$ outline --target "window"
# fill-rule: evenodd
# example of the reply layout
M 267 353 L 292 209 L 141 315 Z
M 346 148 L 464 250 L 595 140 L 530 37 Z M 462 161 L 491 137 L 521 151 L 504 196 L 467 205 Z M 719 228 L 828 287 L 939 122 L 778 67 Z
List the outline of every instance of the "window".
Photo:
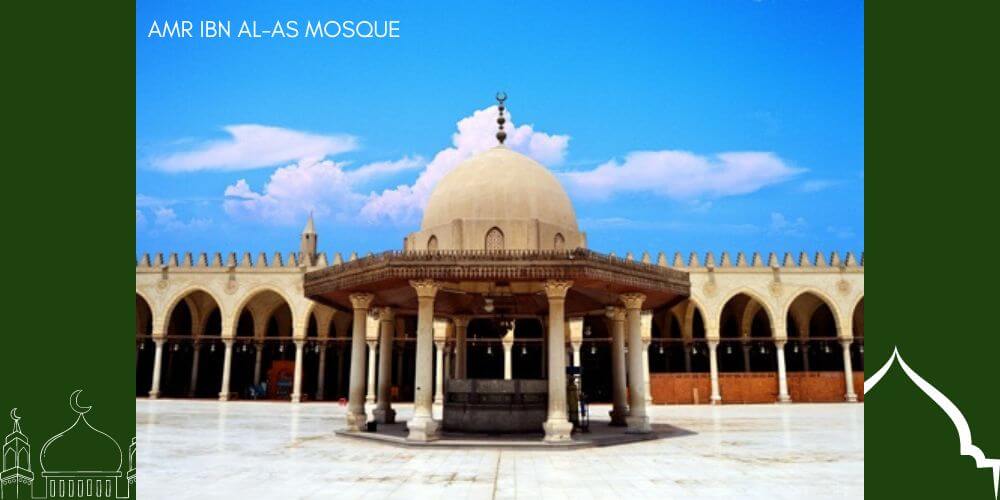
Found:
M 557 233 L 554 238 L 554 244 L 553 246 L 555 250 L 563 250 L 565 246 L 565 239 L 561 233 Z
M 485 249 L 488 251 L 499 251 L 505 249 L 504 236 L 500 229 L 496 227 L 493 227 L 487 232 L 485 240 Z
M 432 252 L 438 250 L 438 240 L 435 235 L 432 235 L 428 241 L 427 246 L 427 250 Z

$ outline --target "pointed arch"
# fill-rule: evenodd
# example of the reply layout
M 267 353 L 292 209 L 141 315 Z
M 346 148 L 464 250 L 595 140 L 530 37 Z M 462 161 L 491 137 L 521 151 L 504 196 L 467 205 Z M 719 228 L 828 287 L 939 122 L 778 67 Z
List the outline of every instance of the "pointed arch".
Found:
M 505 249 L 505 237 L 503 232 L 498 227 L 494 226 L 486 233 L 484 241 L 485 251 L 501 251 Z

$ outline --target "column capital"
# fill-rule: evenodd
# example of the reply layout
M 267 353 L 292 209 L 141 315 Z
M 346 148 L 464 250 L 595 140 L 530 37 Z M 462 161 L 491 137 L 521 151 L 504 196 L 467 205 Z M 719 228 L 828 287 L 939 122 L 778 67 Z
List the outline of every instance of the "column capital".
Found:
M 787 341 L 786 339 L 775 339 L 774 342 L 775 346 L 779 349 L 784 349 L 785 345 L 786 345 Z
M 708 345 L 710 349 L 714 350 L 718 347 L 719 343 L 719 340 L 708 340 Z
M 457 328 L 466 328 L 470 322 L 470 318 L 468 316 L 460 315 L 452 318 L 453 325 Z
M 842 338 L 838 340 L 840 341 L 839 342 L 844 349 L 849 349 L 851 344 L 853 343 L 853 339 L 846 339 Z
M 547 280 L 543 286 L 546 294 L 549 300 L 558 299 L 565 299 L 566 296 L 569 290 L 573 285 L 573 281 L 567 280 Z
M 301 348 L 303 347 L 305 343 L 305 339 L 296 339 L 293 341 L 297 348 Z
M 625 320 L 625 309 L 621 307 L 607 306 L 606 309 L 606 317 L 612 320 L 617 322 Z
M 393 321 L 395 318 L 395 312 L 392 308 L 388 307 L 381 307 L 377 309 L 377 316 L 380 321 Z
M 435 341 L 434 342 L 437 348 L 443 351 L 447 342 L 443 339 L 435 339 Z
M 434 280 L 428 279 L 424 280 L 412 280 L 409 282 L 411 287 L 415 289 L 418 298 L 425 299 L 434 299 L 439 288 L 439 283 Z
M 624 305 L 627 310 L 638 310 L 642 308 L 642 304 L 646 299 L 646 295 L 639 293 L 628 293 L 620 295 L 620 298 Z
M 355 293 L 348 296 L 351 302 L 354 309 L 368 309 L 371 305 L 374 299 L 374 295 L 370 293 Z
M 378 341 L 376 340 L 367 340 L 366 342 L 369 348 L 369 349 L 374 350 L 378 345 Z

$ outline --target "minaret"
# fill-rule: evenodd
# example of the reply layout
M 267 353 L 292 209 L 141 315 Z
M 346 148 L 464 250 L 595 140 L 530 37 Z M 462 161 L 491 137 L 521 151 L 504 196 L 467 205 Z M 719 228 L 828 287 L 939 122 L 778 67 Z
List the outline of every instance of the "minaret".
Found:
M 300 265 L 312 266 L 315 262 L 317 254 L 317 250 L 318 236 L 315 231 L 312 211 L 310 213 L 307 223 L 301 235 L 300 254 Z
M 22 431 L 19 424 L 20 417 L 16 415 L 17 408 L 13 408 L 10 413 L 13 423 L 13 431 L 5 437 L 2 452 L 2 472 L 0 472 L 0 483 L 2 483 L 2 498 L 6 500 L 11 499 L 31 499 L 34 476 L 31 467 L 30 459 L 31 453 L 30 444 L 27 437 Z

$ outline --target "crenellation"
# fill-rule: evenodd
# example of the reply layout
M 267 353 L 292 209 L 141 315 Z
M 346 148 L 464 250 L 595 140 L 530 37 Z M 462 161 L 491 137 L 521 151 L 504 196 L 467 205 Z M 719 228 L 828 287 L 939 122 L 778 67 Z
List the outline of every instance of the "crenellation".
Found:
M 255 267 L 260 268 L 264 268 L 268 267 L 267 257 L 265 252 L 259 252 L 257 259 L 255 263 Z
M 136 267 L 142 267 L 147 268 L 152 267 L 150 255 L 147 253 L 143 253 L 138 262 Z
M 812 267 L 812 263 L 806 251 L 802 251 L 800 254 L 798 263 L 799 267 Z
M 173 268 L 179 267 L 178 259 L 178 255 L 175 251 L 174 253 L 170 253 L 169 258 L 167 264 L 168 267 Z
M 816 267 L 831 267 L 826 264 L 826 258 L 823 254 L 823 252 L 816 252 Z
M 688 267 L 694 268 L 699 267 L 700 267 L 699 258 L 697 252 L 691 252 L 690 256 L 689 257 L 689 263 Z
M 782 267 L 791 268 L 796 267 L 794 259 L 791 252 L 785 252 Z
M 193 267 L 193 257 L 191 252 L 185 252 L 183 255 L 180 266 L 179 267 L 189 268 Z
M 337 251 L 334 255 L 334 260 L 333 264 L 335 265 L 339 265 L 343 264 L 344 261 L 341 253 Z
M 226 259 L 225 266 L 228 268 L 232 268 L 237 266 L 237 257 L 235 252 L 229 252 Z
M 657 264 L 658 266 L 663 267 L 668 267 L 667 259 L 665 253 L 661 251 L 661 252 L 658 253 Z
M 200 268 L 208 268 L 208 255 L 204 252 L 200 252 L 196 261 L 196 266 Z
M 641 262 L 646 264 L 650 264 L 651 262 L 651 257 L 648 251 L 644 251 L 642 255 Z
M 776 252 L 770 252 L 768 259 L 768 267 L 774 269 L 779 268 L 780 266 L 778 258 Z
M 745 253 L 741 251 L 737 253 L 736 263 L 736 267 L 740 267 L 743 268 L 748 267 L 747 265 L 747 261 Z
M 322 252 L 317 255 L 316 261 L 316 266 L 322 268 L 328 267 L 329 266 L 326 253 Z M 337 253 L 336 258 L 338 259 L 341 257 Z
M 219 268 L 223 267 L 222 253 L 216 251 L 213 255 L 211 263 L 211 267 L 215 268 Z
M 355 261 L 359 258 L 358 257 L 356 252 L 352 251 L 349 256 L 348 261 L 351 262 Z
M 631 262 L 635 260 L 634 259 L 632 252 L 626 252 L 625 259 L 627 262 Z
M 755 251 L 752 256 L 751 266 L 755 268 L 760 268 L 764 267 L 763 259 L 759 251 Z
M 830 266 L 833 267 L 841 267 L 843 264 L 840 257 L 838 252 L 834 250 L 831 254 L 830 261 Z
M 287 258 L 285 262 L 285 267 L 295 268 L 296 267 L 300 267 L 299 261 L 298 254 L 294 252 L 289 252 Z M 306 265 L 306 262 L 303 262 L 303 265 Z
M 283 258 L 280 252 L 275 252 L 275 253 L 272 259 L 270 267 L 274 267 L 276 268 L 280 267 L 284 267 L 284 263 Z
M 673 267 L 682 268 L 686 267 L 683 257 L 681 252 L 677 251 L 679 252 L 675 252 L 673 262 Z
M 713 268 L 716 267 L 716 263 L 714 255 L 714 253 L 710 251 L 706 253 L 705 262 L 705 267 L 709 268 Z
M 845 267 L 858 267 L 858 263 L 855 257 L 853 252 L 847 251 L 845 259 Z
M 733 267 L 731 259 L 728 251 L 723 251 L 721 255 L 720 263 L 719 267 L 724 268 L 728 268 Z
M 244 252 L 243 256 L 239 265 L 239 267 L 243 267 L 248 268 L 253 267 L 253 263 L 250 252 Z

